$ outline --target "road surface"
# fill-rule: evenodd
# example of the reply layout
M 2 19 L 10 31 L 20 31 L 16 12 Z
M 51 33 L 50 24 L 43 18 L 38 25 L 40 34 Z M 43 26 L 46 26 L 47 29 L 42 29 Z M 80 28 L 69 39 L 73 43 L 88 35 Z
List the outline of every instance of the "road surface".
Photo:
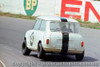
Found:
M 2 61 L 6 66 L 7 67 L 79 67 L 77 66 L 86 67 L 100 67 L 100 30 L 91 29 L 87 28 L 81 28 L 81 33 L 84 38 L 85 46 L 85 56 L 83 60 L 83 61 L 80 62 L 75 60 L 75 57 L 70 55 L 64 56 L 63 56 L 56 54 L 48 55 L 43 59 L 38 59 L 36 56 L 36 52 L 31 52 L 30 56 L 23 56 L 21 50 L 21 45 L 23 41 L 24 35 L 24 34 L 27 30 L 31 29 L 34 24 L 34 21 L 32 20 L 28 20 L 16 18 L 12 18 L 8 17 L 0 16 L 0 60 L 2 60 Z

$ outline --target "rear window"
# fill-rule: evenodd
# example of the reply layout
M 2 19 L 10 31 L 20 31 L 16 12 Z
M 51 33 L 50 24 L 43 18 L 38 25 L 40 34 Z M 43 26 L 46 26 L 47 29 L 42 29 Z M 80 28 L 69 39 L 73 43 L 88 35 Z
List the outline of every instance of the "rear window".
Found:
M 78 30 L 79 27 L 79 24 L 78 23 L 68 22 L 60 22 L 56 21 L 58 22 L 53 21 L 55 22 L 50 22 L 50 31 L 53 32 L 67 32 L 74 33 L 78 33 L 79 28 Z

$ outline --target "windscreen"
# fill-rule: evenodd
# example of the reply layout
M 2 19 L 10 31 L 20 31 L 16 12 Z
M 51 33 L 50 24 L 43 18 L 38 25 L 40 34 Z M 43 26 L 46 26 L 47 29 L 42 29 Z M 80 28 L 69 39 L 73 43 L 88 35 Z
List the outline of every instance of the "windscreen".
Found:
M 74 33 L 78 33 L 78 23 L 68 22 L 62 22 L 56 21 L 58 22 L 53 21 L 55 22 L 50 22 L 50 31 L 53 32 L 67 32 Z

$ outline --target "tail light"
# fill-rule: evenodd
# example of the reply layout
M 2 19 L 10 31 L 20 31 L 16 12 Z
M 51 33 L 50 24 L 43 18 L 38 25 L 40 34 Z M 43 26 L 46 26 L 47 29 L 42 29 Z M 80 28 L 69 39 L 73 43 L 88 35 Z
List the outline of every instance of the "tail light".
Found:
M 49 43 L 49 39 L 47 39 L 46 42 L 47 46 Z
M 84 42 L 82 40 L 81 45 L 82 48 L 84 46 Z

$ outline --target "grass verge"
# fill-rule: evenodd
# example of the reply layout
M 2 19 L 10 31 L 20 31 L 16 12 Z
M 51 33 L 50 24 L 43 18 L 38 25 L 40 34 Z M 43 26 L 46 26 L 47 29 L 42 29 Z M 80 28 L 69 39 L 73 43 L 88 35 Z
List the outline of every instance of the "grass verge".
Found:
M 17 14 L 5 13 L 0 12 L 0 16 L 5 16 L 17 18 L 27 19 L 34 20 L 36 19 L 36 16 L 28 16 L 20 14 Z M 100 23 L 99 22 L 97 23 L 93 23 L 84 21 L 77 19 L 79 22 L 81 27 L 85 27 L 95 29 L 100 29 Z
M 0 16 L 5 16 L 17 18 L 27 19 L 34 20 L 36 19 L 36 16 L 28 16 L 20 14 L 17 14 L 5 13 L 0 12 Z
M 99 22 L 93 23 L 87 21 L 83 21 L 78 19 L 79 22 L 81 27 L 83 27 L 95 29 L 100 29 L 100 23 Z

